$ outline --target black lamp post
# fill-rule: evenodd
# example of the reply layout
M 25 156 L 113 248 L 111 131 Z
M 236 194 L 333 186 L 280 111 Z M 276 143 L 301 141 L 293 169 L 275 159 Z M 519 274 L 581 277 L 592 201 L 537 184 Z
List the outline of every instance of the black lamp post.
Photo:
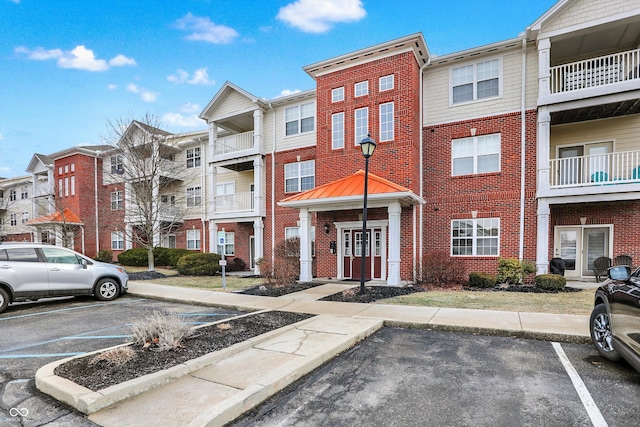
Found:
M 367 204 L 368 182 L 368 166 L 369 160 L 375 149 L 377 144 L 368 133 L 367 137 L 361 140 L 360 145 L 365 161 L 364 189 L 363 212 L 363 222 L 361 244 L 362 242 L 361 251 L 361 266 L 360 289 L 360 294 L 364 294 L 365 292 L 366 257 L 367 239 Z

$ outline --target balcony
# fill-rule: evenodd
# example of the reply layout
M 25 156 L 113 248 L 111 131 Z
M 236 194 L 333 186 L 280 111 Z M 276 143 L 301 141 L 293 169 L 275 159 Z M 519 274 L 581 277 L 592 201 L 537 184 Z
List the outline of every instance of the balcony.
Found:
M 215 196 L 215 214 L 235 213 L 249 211 L 253 211 L 254 207 L 254 192 L 243 192 L 232 194 Z
M 213 161 L 221 161 L 257 154 L 259 154 L 259 148 L 255 141 L 254 131 L 249 131 L 247 132 L 220 137 L 215 140 L 213 154 L 214 158 Z
M 54 195 L 54 189 L 52 183 L 44 182 L 40 183 L 38 183 L 34 188 L 34 192 L 33 197 L 45 197 Z
M 0 198 L 0 210 L 5 210 L 7 207 L 8 202 L 7 201 L 5 198 L 1 197 Z
M 609 55 L 597 57 L 575 62 L 564 64 L 550 68 L 550 90 L 551 94 L 569 93 L 589 88 L 595 88 L 633 80 L 640 80 L 640 49 L 636 49 Z
M 159 221 L 170 223 L 182 223 L 185 210 L 169 203 L 160 203 L 158 206 L 158 211 L 157 216 Z M 134 207 L 126 211 L 125 222 L 132 223 L 139 223 L 143 222 L 145 218 L 144 210 Z
M 605 191 L 598 192 L 611 192 L 626 191 L 620 184 L 640 184 L 640 151 L 619 152 L 557 159 L 550 160 L 550 189 L 557 189 L 599 187 L 607 186 Z

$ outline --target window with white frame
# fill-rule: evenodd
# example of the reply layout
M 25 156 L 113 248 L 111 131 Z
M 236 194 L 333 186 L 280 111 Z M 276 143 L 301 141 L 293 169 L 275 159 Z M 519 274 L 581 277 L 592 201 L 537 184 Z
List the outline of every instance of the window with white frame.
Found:
M 224 249 L 221 244 L 218 247 L 218 252 L 220 253 L 224 253 L 225 256 L 231 256 L 235 255 L 235 233 L 233 232 L 225 232 L 225 242 Z
M 285 192 L 294 192 L 305 191 L 314 188 L 315 184 L 315 160 L 309 160 L 305 161 L 285 164 Z
M 176 244 L 176 235 L 174 234 L 167 234 L 169 235 L 164 235 L 162 238 L 162 247 L 175 249 L 177 247 Z
M 28 222 L 29 220 L 29 212 L 23 212 L 22 215 L 22 224 L 24 224 Z
M 222 183 L 217 183 L 216 188 L 216 208 L 229 208 L 234 205 L 235 195 L 235 182 L 224 182 Z
M 344 148 L 344 112 L 332 114 L 332 149 L 337 149 Z
M 187 230 L 186 237 L 187 235 L 187 249 L 192 250 L 199 250 L 200 248 L 201 243 L 200 230 L 198 229 L 190 229 L 192 230 Z
M 111 249 L 114 250 L 124 250 L 124 232 L 122 231 L 114 231 L 116 232 L 111 232 Z
M 451 103 L 454 104 L 490 98 L 499 96 L 501 91 L 500 70 L 501 66 L 499 58 L 461 67 L 451 69 Z
M 355 141 L 355 145 L 358 146 L 362 140 L 367 136 L 369 127 L 368 120 L 368 106 L 363 108 L 357 109 L 354 112 L 354 127 Z
M 188 168 L 192 168 L 201 166 L 201 151 L 200 147 L 196 147 L 191 149 L 187 149 L 186 154 L 186 167 Z
M 452 176 L 456 176 L 497 172 L 500 170 L 501 137 L 499 133 L 452 140 Z
M 17 199 L 17 191 L 15 189 L 11 189 L 9 192 L 9 200 L 12 201 L 16 201 Z
M 354 97 L 358 97 L 367 95 L 368 93 L 368 81 L 365 81 L 361 82 L 355 83 L 354 88 Z
M 344 100 L 344 87 L 338 87 L 340 88 L 336 88 L 332 89 L 332 103 L 339 102 Z
M 499 218 L 483 218 L 481 219 L 474 219 L 452 220 L 451 231 L 451 254 L 454 256 L 499 256 L 499 245 L 500 223 Z
M 22 186 L 21 189 L 21 199 L 24 200 L 28 198 L 28 187 L 26 186 Z
M 186 201 L 187 207 L 201 206 L 201 188 L 202 187 L 199 186 L 195 187 L 190 187 L 186 189 Z
M 12 213 L 11 215 L 10 213 L 10 225 L 13 226 L 17 226 L 17 215 L 16 213 Z
M 390 75 L 384 76 L 379 79 L 379 90 L 380 92 L 394 89 L 394 74 Z
M 299 238 L 300 236 L 300 231 L 299 227 L 285 227 L 285 241 L 286 239 L 295 238 Z M 311 243 L 312 247 L 311 256 L 314 257 L 315 255 L 315 228 L 313 225 L 310 230 L 311 236 Z
M 64 188 L 65 194 L 64 192 L 65 197 L 69 196 L 69 188 L 70 190 L 69 181 L 69 177 L 65 177 L 67 178 L 64 178 Z
M 393 101 L 388 103 L 384 103 L 379 106 L 380 114 L 379 112 L 380 132 L 380 141 L 390 141 L 394 139 L 394 105 Z
M 59 179 L 58 182 L 58 187 L 59 197 L 63 197 L 64 193 L 64 188 L 63 179 Z
M 71 194 L 73 197 L 75 194 L 75 176 L 71 176 L 70 178 Z
M 123 156 L 121 155 L 115 155 L 117 156 L 112 156 L 110 157 L 111 169 L 111 173 L 113 174 L 122 173 L 123 169 Z
M 285 113 L 285 135 L 288 136 L 314 131 L 315 127 L 315 104 L 312 102 L 292 107 L 286 108 Z
M 113 191 L 115 192 L 111 192 L 111 210 L 119 210 L 123 209 L 123 192 L 121 191 Z

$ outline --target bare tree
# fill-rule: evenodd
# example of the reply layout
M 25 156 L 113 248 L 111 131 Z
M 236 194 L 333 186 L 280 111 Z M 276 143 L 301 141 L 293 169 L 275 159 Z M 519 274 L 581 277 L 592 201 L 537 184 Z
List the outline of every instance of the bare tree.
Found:
M 104 168 L 106 175 L 112 183 L 124 183 L 124 198 L 125 222 L 131 227 L 125 227 L 127 237 L 138 246 L 146 248 L 148 253 L 148 271 L 154 271 L 153 248 L 159 245 L 163 236 L 180 228 L 188 206 L 184 201 L 182 183 L 187 179 L 183 162 L 176 162 L 176 155 L 180 153 L 172 134 L 161 129 L 161 122 L 156 116 L 148 114 L 139 120 L 128 120 L 120 119 L 107 122 L 108 135 L 103 139 L 113 149 L 105 159 L 106 164 Z

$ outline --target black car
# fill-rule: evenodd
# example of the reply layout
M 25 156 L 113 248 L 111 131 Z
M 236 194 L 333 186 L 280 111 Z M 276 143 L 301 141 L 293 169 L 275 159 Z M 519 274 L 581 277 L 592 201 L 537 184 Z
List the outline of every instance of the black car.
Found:
M 590 319 L 590 331 L 592 340 L 599 353 L 605 358 L 612 361 L 616 361 L 623 358 L 640 372 L 640 268 L 636 269 L 632 274 L 630 266 L 614 266 L 607 271 L 608 279 L 596 291 L 594 307 Z

